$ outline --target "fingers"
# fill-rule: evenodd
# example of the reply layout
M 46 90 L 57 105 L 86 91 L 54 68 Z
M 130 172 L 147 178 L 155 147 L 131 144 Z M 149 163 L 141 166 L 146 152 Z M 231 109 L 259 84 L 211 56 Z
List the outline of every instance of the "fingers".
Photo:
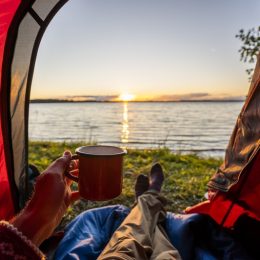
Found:
M 78 169 L 78 164 L 79 164 L 78 160 L 76 160 L 72 158 L 72 159 L 69 166 L 69 170 L 71 171 L 77 169 Z
M 77 169 L 70 171 L 71 174 L 77 176 L 78 176 L 79 172 L 79 170 Z
M 80 199 L 81 197 L 79 193 L 79 191 L 74 191 L 76 192 L 72 192 L 70 196 L 70 202 L 72 203 Z
M 79 171 L 80 170 L 76 169 L 68 172 L 71 172 L 69 173 L 75 176 L 78 176 L 79 172 Z M 73 180 L 71 180 L 68 176 L 64 176 L 67 177 L 65 179 L 68 186 L 71 186 L 72 182 L 73 184 Z
M 71 160 L 71 161 L 67 170 L 69 172 L 73 175 L 79 176 L 78 175 L 78 165 L 76 161 L 75 160 Z M 65 178 L 66 176 L 65 180 L 68 186 L 70 186 L 71 185 L 73 181 L 65 174 Z

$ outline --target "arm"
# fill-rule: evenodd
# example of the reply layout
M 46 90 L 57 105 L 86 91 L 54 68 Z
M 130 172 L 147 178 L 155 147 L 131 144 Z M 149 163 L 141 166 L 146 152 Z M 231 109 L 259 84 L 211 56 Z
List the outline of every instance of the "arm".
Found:
M 63 156 L 52 163 L 38 178 L 35 186 L 35 190 L 32 198 L 21 213 L 11 221 L 13 225 L 31 240 L 34 244 L 38 246 L 53 233 L 54 230 L 60 222 L 70 204 L 79 198 L 79 192 L 72 192 L 70 188 L 71 182 L 65 178 L 64 173 L 69 167 L 71 160 L 71 152 L 65 152 Z

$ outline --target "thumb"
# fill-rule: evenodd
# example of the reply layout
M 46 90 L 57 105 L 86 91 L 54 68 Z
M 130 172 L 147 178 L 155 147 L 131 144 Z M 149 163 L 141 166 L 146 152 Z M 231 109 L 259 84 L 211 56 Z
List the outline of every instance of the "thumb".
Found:
M 70 151 L 69 150 L 66 150 L 65 152 L 64 150 L 63 157 L 71 157 L 72 155 Z
M 54 161 L 46 170 L 47 171 L 53 173 L 63 174 L 68 167 L 70 163 L 71 159 L 71 155 L 72 156 L 70 151 L 65 151 L 63 154 L 63 156 Z

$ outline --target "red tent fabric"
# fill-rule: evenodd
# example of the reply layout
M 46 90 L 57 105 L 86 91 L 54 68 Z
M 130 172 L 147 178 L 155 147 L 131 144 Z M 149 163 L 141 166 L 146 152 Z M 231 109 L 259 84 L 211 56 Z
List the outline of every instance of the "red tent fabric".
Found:
M 9 219 L 15 213 L 19 211 L 21 199 L 25 197 L 28 192 L 28 127 L 29 107 L 30 91 L 36 57 L 39 45 L 42 37 L 48 25 L 52 19 L 59 10 L 68 0 L 2 0 L 0 3 L 0 102 L 0 219 Z
M 2 130 L 4 126 L 3 124 L 5 123 L 2 117 L 2 113 L 0 113 L 0 172 L 0 206 L 1 204 L 0 211 L 0 219 L 7 219 L 11 217 L 14 213 L 14 209 L 11 192 L 9 183 L 8 179 L 8 175 L 6 163 L 6 155 L 4 147 L 4 139 Z M 3 91 L 2 86 L 2 68 L 3 64 L 4 52 L 5 48 L 8 48 L 8 46 L 5 46 L 7 37 L 7 34 L 11 23 L 17 9 L 21 1 L 19 0 L 6 0 L 0 2 L 0 8 L 1 12 L 0 19 L 0 93 Z M 7 100 L 2 100 L 2 94 L 0 99 L 1 104 Z M 2 105 L 1 108 L 2 110 Z

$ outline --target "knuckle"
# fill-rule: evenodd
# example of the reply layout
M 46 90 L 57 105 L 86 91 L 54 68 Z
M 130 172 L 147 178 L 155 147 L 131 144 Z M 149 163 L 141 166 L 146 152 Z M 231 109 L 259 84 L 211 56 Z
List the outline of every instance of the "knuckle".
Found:
M 63 157 L 61 157 L 57 159 L 56 160 L 55 162 L 59 164 L 63 164 L 67 163 L 67 160 Z

